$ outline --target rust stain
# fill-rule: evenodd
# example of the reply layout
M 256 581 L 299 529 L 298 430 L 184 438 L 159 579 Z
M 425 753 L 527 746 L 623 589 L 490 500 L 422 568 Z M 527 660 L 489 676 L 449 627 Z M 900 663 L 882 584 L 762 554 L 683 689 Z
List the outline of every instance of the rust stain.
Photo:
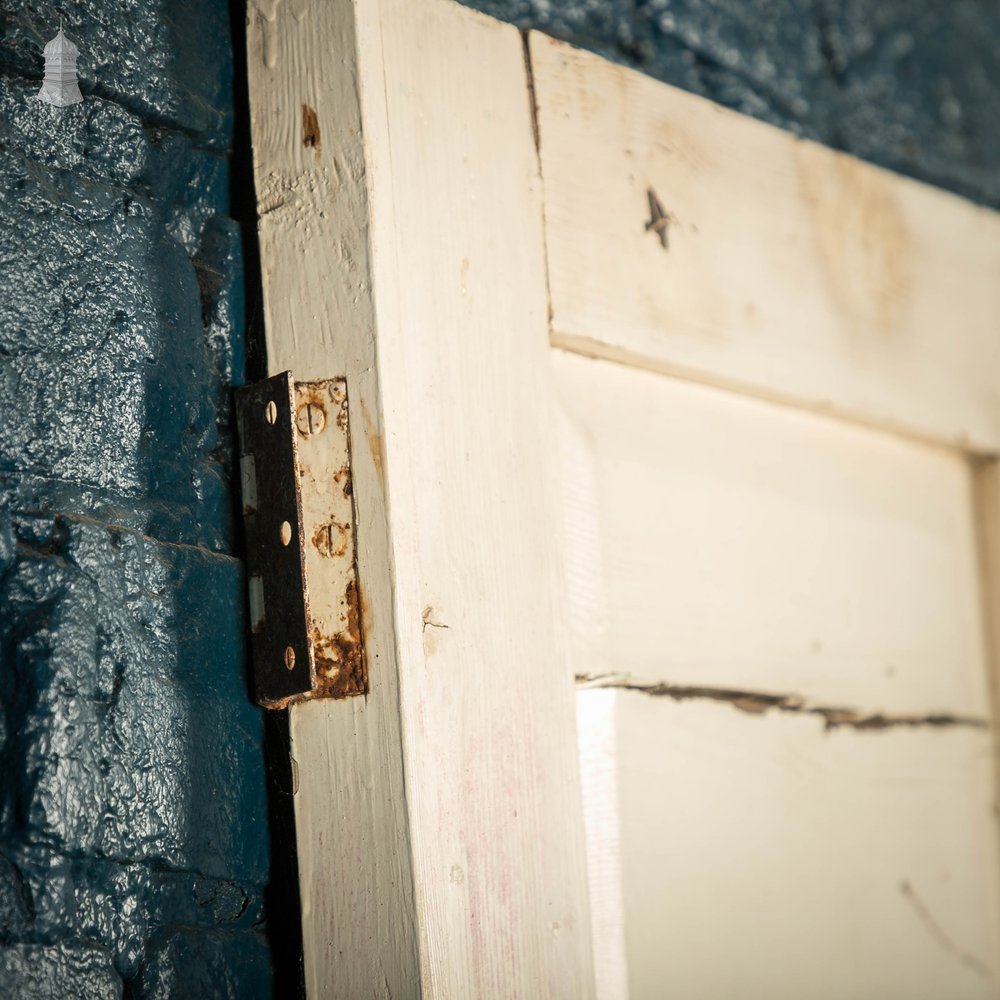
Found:
M 341 384 L 321 382 L 296 383 L 298 403 L 296 414 L 296 424 L 301 433 L 307 435 L 321 431 L 329 417 L 331 406 L 336 412 L 335 419 L 339 430 L 347 430 L 349 418 L 347 396 Z
M 307 104 L 302 103 L 303 141 L 304 147 L 313 149 L 316 160 L 320 158 L 321 143 L 321 134 L 316 111 Z
M 329 558 L 339 557 L 345 553 L 350 537 L 350 525 L 340 524 L 332 520 L 321 524 L 314 531 L 311 540 L 312 544 L 322 556 Z
M 360 405 L 365 427 L 365 433 L 375 468 L 380 479 L 384 478 L 384 439 L 382 434 L 378 432 L 365 403 L 361 398 Z
M 326 418 L 325 410 L 321 404 L 314 401 L 309 401 L 300 405 L 296 412 L 296 426 L 301 435 L 308 436 L 321 432 L 325 426 Z
M 295 415 L 295 425 L 300 434 L 306 437 L 322 432 L 328 418 L 327 408 L 330 401 L 325 391 L 325 383 L 317 383 L 296 383 L 296 393 L 297 405 Z
M 362 590 L 358 587 L 357 594 L 361 617 L 362 633 L 363 639 L 370 636 L 372 631 L 373 626 L 370 606 L 366 600 Z
M 341 484 L 344 497 L 347 498 L 351 497 L 353 492 L 351 470 L 349 464 L 345 463 L 333 476 L 334 482 Z
M 339 488 L 345 500 L 335 499 L 327 509 L 310 510 L 310 528 L 303 530 L 303 535 L 323 559 L 337 559 L 328 575 L 319 570 L 319 563 L 310 562 L 321 580 L 334 587 L 332 594 L 327 590 L 317 610 L 309 599 L 308 571 L 302 586 L 310 669 L 310 690 L 266 703 L 269 708 L 281 708 L 315 699 L 335 699 L 368 694 L 368 680 L 362 640 L 362 617 L 365 612 L 357 575 L 350 452 L 346 379 L 341 378 L 295 384 L 295 424 L 300 452 L 304 441 L 328 429 L 333 418 L 344 432 L 344 442 L 335 442 L 338 449 L 346 444 L 348 456 L 334 472 L 331 461 L 299 461 L 299 475 L 304 493 L 313 497 L 318 489 L 325 496 Z M 302 520 L 301 504 L 298 508 L 300 524 Z
M 299 408 L 307 404 L 314 405 L 325 411 L 325 404 L 328 400 L 328 396 L 325 390 L 326 382 L 296 382 L 296 397 L 299 402 Z
M 360 596 L 356 579 L 352 578 L 347 586 L 344 599 L 347 624 L 344 630 L 330 637 L 324 636 L 314 626 L 311 636 L 316 674 L 316 687 L 308 697 L 315 698 L 338 698 L 368 694 L 368 680 L 363 651 L 360 621 Z

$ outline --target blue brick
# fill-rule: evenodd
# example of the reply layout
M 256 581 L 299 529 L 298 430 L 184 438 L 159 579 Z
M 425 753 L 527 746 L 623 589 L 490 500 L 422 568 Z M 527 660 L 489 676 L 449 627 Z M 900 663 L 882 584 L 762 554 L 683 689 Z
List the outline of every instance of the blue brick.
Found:
M 232 385 L 244 379 L 243 283 L 239 228 L 227 217 L 232 57 L 227 4 L 166 0 L 46 2 L 11 0 L 0 17 L 0 315 L 0 391 L 12 404 L 0 426 L 0 942 L 0 997 L 215 996 L 210 981 L 240 983 L 241 996 L 269 995 L 272 983 L 263 904 L 269 869 L 267 815 L 262 749 L 262 715 L 247 698 L 242 564 L 234 557 Z M 31 100 L 41 77 L 41 44 L 53 35 L 60 13 L 81 51 L 82 104 L 61 110 Z M 204 991 L 170 993 L 199 974 Z M 201 963 L 201 970 L 168 967 L 177 956 Z
M 176 998 L 204 998 L 214 1000 L 270 1000 L 271 994 L 266 975 L 269 960 L 265 942 L 259 936 L 193 933 L 185 930 L 167 933 L 153 942 L 134 993 L 135 1000 L 172 1000 Z
M 122 1000 L 124 986 L 112 967 L 109 954 L 104 950 L 85 943 L 68 942 L 51 945 L 20 945 L 0 947 L 0 983 L 3 989 L 4 1000 L 60 1000 L 65 997 L 74 1000 Z

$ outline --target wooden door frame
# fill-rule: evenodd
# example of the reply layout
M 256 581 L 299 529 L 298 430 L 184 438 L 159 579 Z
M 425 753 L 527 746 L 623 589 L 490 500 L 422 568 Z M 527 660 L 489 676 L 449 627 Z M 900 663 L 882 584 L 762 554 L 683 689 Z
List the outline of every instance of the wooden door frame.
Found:
M 567 659 L 559 543 L 547 526 L 557 523 L 541 193 L 521 35 L 514 28 L 439 0 L 300 0 L 251 8 L 248 30 L 250 93 L 269 369 L 307 380 L 347 375 L 359 572 L 370 691 L 367 697 L 305 703 L 291 708 L 292 747 L 298 774 L 296 813 L 308 996 L 590 997 L 593 983 L 572 672 Z

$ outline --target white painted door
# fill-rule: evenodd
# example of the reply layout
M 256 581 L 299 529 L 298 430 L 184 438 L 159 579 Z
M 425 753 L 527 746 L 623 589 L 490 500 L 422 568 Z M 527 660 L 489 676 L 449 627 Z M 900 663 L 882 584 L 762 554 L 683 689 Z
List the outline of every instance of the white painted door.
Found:
M 538 116 L 552 315 L 552 360 L 561 408 L 563 505 L 591 860 L 596 962 L 603 994 L 644 998 L 956 998 L 1000 995 L 997 844 L 990 666 L 987 528 L 997 517 L 993 488 L 1000 370 L 1000 225 L 996 215 L 712 106 L 540 36 L 530 43 Z
M 304 0 L 255 8 L 250 29 L 251 97 L 270 368 L 304 379 L 347 376 L 368 696 L 292 707 L 307 986 L 311 996 L 955 999 L 998 995 L 998 882 L 991 682 L 1000 544 L 994 456 L 1000 443 L 1000 223 L 992 213 L 772 130 L 537 35 L 529 36 L 443 0 Z

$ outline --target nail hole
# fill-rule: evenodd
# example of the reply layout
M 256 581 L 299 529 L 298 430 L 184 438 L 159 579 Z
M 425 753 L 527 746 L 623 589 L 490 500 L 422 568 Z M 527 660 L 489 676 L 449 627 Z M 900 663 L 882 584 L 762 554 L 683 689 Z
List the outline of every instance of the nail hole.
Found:
M 290 543 L 292 535 L 292 531 L 290 523 L 286 521 L 283 521 L 280 527 L 280 537 L 282 545 L 286 546 Z
M 295 654 L 294 650 L 291 646 L 287 646 L 284 655 L 284 661 L 286 669 L 290 671 L 295 667 Z
M 650 215 L 650 219 L 645 225 L 645 232 L 654 232 L 659 239 L 664 250 L 669 250 L 668 228 L 674 220 L 673 216 L 665 210 L 652 188 L 647 188 L 647 198 Z
M 273 425 L 276 421 L 277 415 L 277 410 L 275 402 L 272 400 L 267 403 L 265 409 L 265 416 L 268 423 Z

